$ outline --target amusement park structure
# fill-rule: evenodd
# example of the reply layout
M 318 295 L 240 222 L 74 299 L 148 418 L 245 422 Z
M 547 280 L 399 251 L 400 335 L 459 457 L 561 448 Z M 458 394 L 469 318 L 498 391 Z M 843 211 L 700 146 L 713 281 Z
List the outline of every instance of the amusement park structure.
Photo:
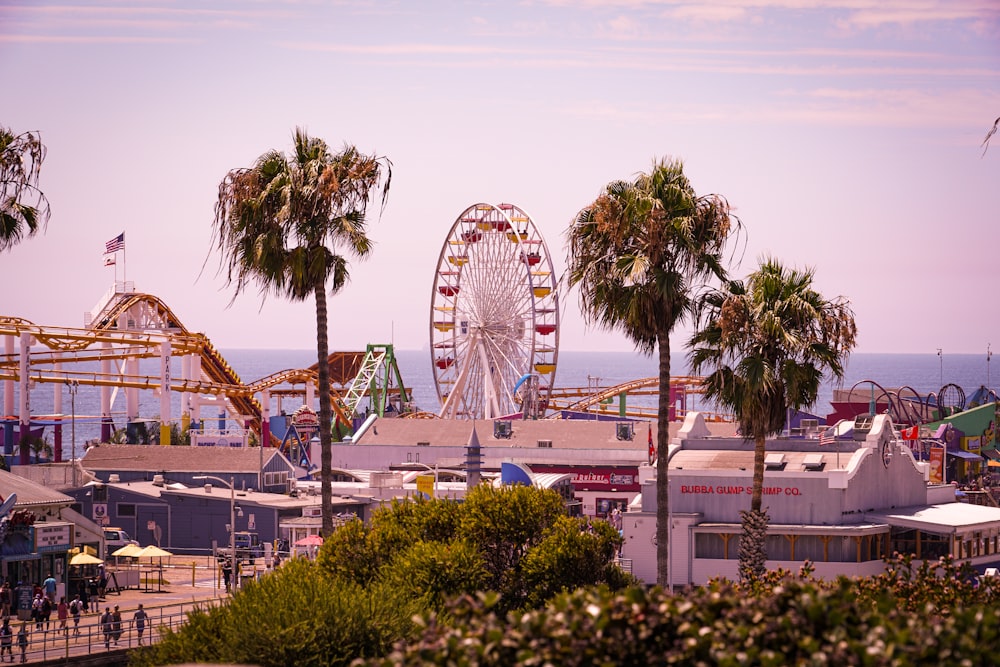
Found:
M 433 284 L 430 317 L 430 345 L 435 383 L 441 406 L 440 417 L 488 419 L 519 413 L 533 419 L 544 413 L 553 385 L 557 366 L 560 312 L 555 272 L 546 244 L 528 214 L 514 204 L 477 203 L 465 209 L 452 224 L 440 253 Z
M 271 397 L 304 396 L 305 404 L 312 405 L 318 381 L 317 367 L 285 370 L 245 384 L 204 334 L 189 332 L 166 304 L 153 295 L 136 292 L 133 282 L 117 282 L 86 317 L 83 328 L 41 326 L 17 317 L 0 317 L 0 377 L 4 390 L 3 419 L 4 453 L 11 454 L 13 432 L 29 433 L 33 419 L 30 387 L 40 384 L 54 384 L 54 418 L 58 423 L 67 416 L 62 414 L 62 387 L 91 386 L 100 389 L 101 441 L 109 441 L 113 427 L 111 408 L 118 391 L 124 391 L 126 420 L 131 423 L 139 419 L 139 391 L 152 390 L 160 399 L 160 444 L 169 444 L 173 392 L 180 392 L 180 421 L 183 426 L 201 423 L 201 409 L 214 406 L 265 442 L 277 446 L 281 438 L 273 438 L 269 431 Z M 331 355 L 332 402 L 336 420 L 350 428 L 363 398 L 370 400 L 369 411 L 382 415 L 392 400 L 405 407 L 410 402 L 390 345 L 369 345 L 365 352 L 339 352 Z M 140 364 L 141 360 L 156 360 L 157 372 L 149 372 L 150 364 Z M 15 412 L 13 385 L 17 384 L 20 403 Z M 22 446 L 21 455 L 23 463 L 27 452 Z M 61 460 L 58 446 L 54 457 Z

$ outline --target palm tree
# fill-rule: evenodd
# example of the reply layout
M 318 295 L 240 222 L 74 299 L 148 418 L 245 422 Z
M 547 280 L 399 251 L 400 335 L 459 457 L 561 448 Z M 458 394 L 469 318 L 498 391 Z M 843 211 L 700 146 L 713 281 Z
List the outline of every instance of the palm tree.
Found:
M 706 398 L 728 408 L 736 416 L 742 437 L 755 443 L 751 509 L 740 513 L 744 524 L 740 547 L 740 575 L 743 580 L 754 580 L 763 573 L 766 557 L 764 546 L 768 519 L 766 511 L 761 510 L 766 438 L 782 432 L 789 410 L 814 405 L 824 372 L 843 379 L 845 362 L 855 344 L 857 329 L 849 302 L 841 296 L 829 301 L 813 288 L 814 271 L 787 269 L 775 260 L 766 258 L 746 282 L 734 281 L 705 295 L 699 309 L 700 329 L 692 336 L 690 357 L 692 372 L 710 371 L 703 383 Z
M 34 236 L 40 228 L 44 228 L 49 220 L 50 212 L 48 200 L 38 186 L 41 165 L 46 155 L 46 148 L 41 142 L 39 132 L 26 132 L 16 135 L 10 130 L 0 125 L 0 252 L 7 251 L 24 239 Z
M 632 182 L 611 181 L 597 199 L 578 213 L 568 231 L 569 255 L 567 263 L 570 286 L 579 285 L 581 305 L 586 321 L 607 330 L 619 329 L 645 354 L 659 353 L 659 389 L 657 447 L 657 552 L 658 584 L 668 585 L 669 544 L 667 467 L 669 430 L 670 332 L 691 311 L 693 290 L 701 280 L 726 275 L 721 263 L 724 244 L 739 221 L 731 214 L 727 201 L 718 195 L 698 196 L 684 174 L 680 160 L 656 160 L 649 174 L 639 173 Z
M 349 281 L 348 261 L 341 251 L 362 259 L 369 254 L 373 245 L 366 233 L 366 211 L 372 193 L 382 183 L 381 198 L 384 207 L 391 180 L 391 162 L 386 158 L 362 154 L 354 146 L 346 146 L 338 153 L 333 153 L 324 141 L 310 137 L 298 127 L 293 135 L 293 153 L 288 156 L 274 150 L 259 157 L 253 167 L 231 170 L 220 184 L 213 228 L 216 244 L 227 267 L 227 284 L 236 284 L 233 298 L 252 282 L 257 285 L 263 298 L 270 293 L 297 301 L 314 298 L 316 307 L 323 533 L 328 535 L 334 530 L 331 497 L 331 465 L 332 416 L 328 340 L 327 286 L 334 295 Z

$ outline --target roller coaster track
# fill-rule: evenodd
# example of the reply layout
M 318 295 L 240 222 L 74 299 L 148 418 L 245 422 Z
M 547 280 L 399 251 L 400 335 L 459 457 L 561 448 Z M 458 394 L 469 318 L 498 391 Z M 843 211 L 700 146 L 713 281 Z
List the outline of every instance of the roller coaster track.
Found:
M 247 427 L 259 434 L 261 430 L 261 405 L 254 397 L 256 393 L 282 384 L 317 383 L 318 375 L 315 364 L 311 369 L 288 369 L 246 385 L 205 335 L 188 331 L 167 305 L 156 296 L 132 292 L 109 294 L 88 328 L 77 328 L 42 326 L 18 317 L 0 316 L 0 337 L 26 335 L 45 350 L 33 350 L 30 358 L 29 381 L 59 384 L 75 380 L 81 385 L 142 389 L 160 389 L 160 377 L 125 374 L 125 360 L 161 358 L 164 343 L 169 343 L 171 356 L 198 355 L 201 361 L 200 379 L 171 378 L 169 390 L 227 397 L 235 413 L 248 420 Z M 365 353 L 333 353 L 331 357 L 332 380 L 343 382 L 342 375 L 356 365 L 354 357 L 360 358 Z M 0 354 L 0 381 L 17 381 L 20 373 L 18 355 Z M 119 367 L 119 373 L 78 369 L 77 363 L 111 361 Z M 335 413 L 347 424 L 351 423 L 338 390 L 331 388 L 331 403 Z M 303 393 L 295 390 L 283 390 L 287 393 Z

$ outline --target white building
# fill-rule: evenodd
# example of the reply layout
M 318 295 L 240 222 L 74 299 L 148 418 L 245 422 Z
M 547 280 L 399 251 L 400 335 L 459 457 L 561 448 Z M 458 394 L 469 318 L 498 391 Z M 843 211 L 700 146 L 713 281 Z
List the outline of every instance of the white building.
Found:
M 824 447 L 811 438 L 781 438 L 768 441 L 763 504 L 771 519 L 766 544 L 769 568 L 798 569 L 808 558 L 819 577 L 877 574 L 884 569 L 883 558 L 895 552 L 910 553 L 925 559 L 951 554 L 956 560 L 966 560 L 979 569 L 1000 561 L 1000 509 L 957 502 L 954 486 L 928 485 L 928 463 L 916 461 L 886 415 L 877 415 L 868 429 L 859 424 L 850 437 Z M 711 436 L 700 414 L 690 414 L 671 444 L 668 467 L 671 526 L 670 579 L 674 585 L 701 584 L 718 575 L 738 579 L 738 547 L 741 528 L 739 512 L 750 508 L 754 445 L 739 438 Z M 623 557 L 632 560 L 632 573 L 648 583 L 656 582 L 656 470 L 645 465 L 640 472 L 641 494 L 623 518 Z

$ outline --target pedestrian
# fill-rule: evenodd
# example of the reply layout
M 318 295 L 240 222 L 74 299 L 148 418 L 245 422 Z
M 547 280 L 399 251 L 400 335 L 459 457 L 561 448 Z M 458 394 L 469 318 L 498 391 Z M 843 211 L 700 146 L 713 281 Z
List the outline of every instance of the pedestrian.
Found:
M 50 600 L 50 603 L 55 603 L 55 597 L 57 584 L 56 580 L 50 572 L 47 577 L 43 582 L 44 595 Z
M 112 616 L 110 607 L 106 607 L 104 612 L 100 618 L 100 624 L 106 649 L 110 651 L 110 645 L 112 633 Z
M 17 642 L 20 650 L 21 658 L 20 662 L 24 663 L 28 661 L 26 655 L 29 642 L 28 637 L 28 633 L 26 628 L 26 624 L 22 621 L 17 637 Z
M 42 596 L 40 593 L 36 593 L 32 601 L 31 614 L 31 619 L 34 621 L 36 630 L 42 630 Z
M 138 645 L 143 645 L 143 636 L 145 628 L 147 616 L 148 616 L 143 607 L 143 603 L 139 603 L 138 608 L 134 615 L 134 626 L 137 633 L 138 641 Z
M 79 589 L 78 599 L 80 600 L 81 613 L 89 613 L 89 585 L 87 579 L 80 580 Z
M 9 617 L 4 616 L 2 625 L 0 625 L 0 662 L 2 662 L 5 653 L 9 657 L 9 661 L 13 662 L 12 646 L 13 636 L 13 630 L 10 626 L 9 621 Z
M 108 579 L 107 575 L 103 567 L 100 567 L 98 578 L 98 598 L 103 600 L 106 596 L 106 590 Z
M 5 580 L 2 587 L 0 590 L 0 617 L 6 618 L 6 617 L 10 616 L 13 605 L 14 593 L 9 580 Z
M 231 562 L 227 559 L 223 562 L 222 571 L 222 575 L 225 588 L 226 592 L 229 593 L 231 592 L 231 587 L 232 569 Z
M 118 605 L 115 605 L 112 615 L 112 638 L 116 646 L 117 646 L 122 633 L 122 617 Z
M 59 630 L 61 630 L 64 635 L 68 635 L 68 606 L 65 597 L 61 597 L 57 607 L 57 618 L 59 621 Z
M 82 602 L 78 594 L 70 603 L 69 608 L 69 612 L 73 619 L 74 631 L 74 635 L 79 635 L 79 625 L 82 608 Z
M 46 595 L 41 598 L 41 618 L 44 623 L 44 627 L 45 631 L 48 631 L 50 626 L 50 619 L 52 611 L 52 603 Z

